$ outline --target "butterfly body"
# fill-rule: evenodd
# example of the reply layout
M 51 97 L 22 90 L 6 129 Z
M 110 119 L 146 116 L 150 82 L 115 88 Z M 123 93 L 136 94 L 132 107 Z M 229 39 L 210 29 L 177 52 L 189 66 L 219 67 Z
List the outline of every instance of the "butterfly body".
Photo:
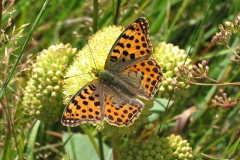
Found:
M 100 82 L 106 86 L 111 86 L 109 87 L 115 90 L 119 90 L 124 93 L 128 95 L 129 96 L 134 97 L 132 96 L 137 96 L 136 93 L 135 93 L 124 85 L 124 82 L 123 82 L 117 77 L 112 73 L 107 70 L 99 70 L 93 69 L 95 70 L 92 70 L 96 77 Z
M 158 89 L 162 76 L 161 68 L 158 64 L 155 59 L 151 58 L 152 48 L 148 33 L 149 27 L 145 18 L 139 18 L 128 26 L 118 38 L 111 49 L 106 60 L 104 70 L 93 69 L 92 71 L 97 78 L 84 86 L 75 94 L 67 105 L 62 117 L 62 124 L 69 126 L 76 126 L 83 123 L 90 123 L 94 124 L 102 122 L 104 119 L 110 124 L 118 126 L 130 126 L 142 111 L 144 104 L 135 97 L 141 97 L 147 99 L 151 99 Z
M 118 79 L 113 76 L 115 75 L 111 73 L 107 70 L 102 70 L 94 71 L 93 69 L 93 72 L 97 78 L 99 78 L 100 81 L 105 82 L 112 85 L 117 85 L 118 83 Z

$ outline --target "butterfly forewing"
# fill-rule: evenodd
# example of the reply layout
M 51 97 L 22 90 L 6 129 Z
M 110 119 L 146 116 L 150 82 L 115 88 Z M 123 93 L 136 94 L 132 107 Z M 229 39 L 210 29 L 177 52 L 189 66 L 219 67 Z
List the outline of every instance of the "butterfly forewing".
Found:
M 149 99 L 156 93 L 160 84 L 162 77 L 162 73 L 161 68 L 158 64 L 154 59 L 150 57 L 152 53 L 152 46 L 149 37 L 149 26 L 147 20 L 144 18 L 139 18 L 126 28 L 116 41 L 113 46 L 108 56 L 105 67 L 109 72 L 113 73 L 116 79 L 121 83 L 118 84 L 124 84 L 124 87 L 135 93 L 135 95 L 143 97 Z
M 145 58 L 149 57 L 152 53 L 152 46 L 149 37 L 149 26 L 145 18 L 139 18 L 136 20 L 126 28 L 118 38 L 110 51 L 107 59 L 105 65 L 105 69 L 108 70 L 113 73 L 123 69 L 132 64 L 135 63 L 145 57 Z

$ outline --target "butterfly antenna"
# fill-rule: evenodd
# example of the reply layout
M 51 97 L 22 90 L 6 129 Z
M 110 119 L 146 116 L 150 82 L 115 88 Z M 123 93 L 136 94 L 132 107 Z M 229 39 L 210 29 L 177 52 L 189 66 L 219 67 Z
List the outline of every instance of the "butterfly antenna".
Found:
M 86 40 L 86 42 L 89 48 L 93 61 L 96 69 L 97 69 L 97 66 L 94 58 L 92 53 L 93 53 L 90 46 L 88 42 L 88 40 Z
M 94 77 L 89 71 L 88 73 L 93 79 Z
M 67 79 L 78 76 L 87 74 L 89 73 L 84 73 L 79 75 L 67 76 L 63 78 L 66 79 Z

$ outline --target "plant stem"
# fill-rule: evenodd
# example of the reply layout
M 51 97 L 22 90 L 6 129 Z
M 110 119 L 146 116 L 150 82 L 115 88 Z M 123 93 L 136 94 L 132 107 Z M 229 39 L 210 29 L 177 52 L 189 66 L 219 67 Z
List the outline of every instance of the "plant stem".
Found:
M 102 133 L 100 132 L 98 132 L 98 136 L 99 148 L 100 156 L 100 160 L 104 160 L 104 155 L 103 146 L 102 137 Z
M 238 57 L 240 60 L 240 57 L 232 48 L 227 45 L 225 46 L 234 53 L 236 57 Z
M 117 0 L 117 4 L 116 9 L 114 20 L 114 25 L 117 25 L 117 21 L 118 19 L 119 13 L 121 2 L 121 0 Z
M 98 18 L 98 0 L 94 0 L 94 4 L 93 19 L 93 32 L 95 33 L 97 31 L 98 27 L 98 20 L 97 22 Z
M 189 83 L 192 84 L 204 86 L 219 86 L 232 85 L 240 85 L 240 82 L 235 82 L 233 83 L 227 82 L 215 84 L 200 83 L 199 83 L 188 80 Z
M 119 152 L 120 140 L 119 142 L 120 138 L 118 135 L 114 135 L 112 138 L 112 142 L 113 154 L 113 158 L 114 160 L 118 160 L 119 156 Z
M 1 28 L 2 16 L 2 0 L 0 0 L 0 14 L 1 12 L 0 17 L 0 32 L 2 28 L 2 26 Z M 1 35 L 3 34 L 0 34 L 0 38 L 1 40 Z

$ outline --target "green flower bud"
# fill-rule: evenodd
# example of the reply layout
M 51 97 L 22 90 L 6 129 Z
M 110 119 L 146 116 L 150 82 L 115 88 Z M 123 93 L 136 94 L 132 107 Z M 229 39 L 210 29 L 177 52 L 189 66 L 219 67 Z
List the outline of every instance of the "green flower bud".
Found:
M 49 85 L 45 88 L 50 92 L 53 91 L 53 87 Z M 39 87 L 39 89 L 40 89 L 40 88 Z
M 189 88 L 185 86 L 189 86 L 187 82 L 187 81 L 177 81 L 176 85 L 173 86 L 171 81 L 175 80 L 177 78 L 177 74 L 179 73 L 178 67 L 184 64 L 190 67 L 190 63 L 191 61 L 188 57 L 186 60 L 187 55 L 183 49 L 179 49 L 179 47 L 172 44 L 167 44 L 164 42 L 160 42 L 157 46 L 154 51 L 153 57 L 158 61 L 161 66 L 163 70 L 163 80 L 159 90 L 165 98 L 169 98 L 169 97 L 173 90 L 179 92 L 174 93 L 172 99 L 176 100 L 174 101 L 180 100 L 185 96 L 188 94 L 183 94 L 188 92 Z M 184 83 L 184 85 L 179 86 L 180 82 Z
M 50 123 L 55 121 L 59 121 L 62 113 L 63 107 L 61 94 L 62 85 L 58 85 L 63 83 L 63 75 L 66 70 L 58 69 L 62 66 L 66 66 L 71 62 L 66 60 L 72 60 L 72 58 L 76 53 L 77 49 L 72 48 L 70 44 L 65 45 L 61 44 L 57 44 L 59 45 L 54 45 L 50 46 L 47 50 L 43 50 L 37 57 L 36 63 L 32 65 L 32 75 L 28 82 L 26 88 L 25 86 L 25 91 L 23 99 L 24 110 L 26 114 L 30 115 L 37 119 L 41 120 L 44 122 Z
M 50 69 L 47 73 L 48 78 L 49 77 L 53 77 L 54 76 L 54 72 L 51 70 Z
M 174 159 L 183 160 L 188 160 L 193 159 L 192 150 L 186 140 L 181 140 L 183 139 L 179 136 L 171 135 L 172 136 L 166 138 L 162 137 L 160 138 L 157 136 L 155 136 L 151 139 L 145 142 L 140 142 L 140 143 L 132 141 L 128 143 L 128 145 L 120 150 L 120 154 L 119 160 L 124 160 L 126 156 L 130 159 L 137 159 L 136 155 L 140 156 L 143 159 L 157 159 L 170 160 Z M 130 151 L 132 151 L 135 153 L 131 154 L 129 153 L 133 153 Z
M 143 154 L 146 158 L 149 154 L 149 151 L 148 150 L 144 150 L 143 153 Z

